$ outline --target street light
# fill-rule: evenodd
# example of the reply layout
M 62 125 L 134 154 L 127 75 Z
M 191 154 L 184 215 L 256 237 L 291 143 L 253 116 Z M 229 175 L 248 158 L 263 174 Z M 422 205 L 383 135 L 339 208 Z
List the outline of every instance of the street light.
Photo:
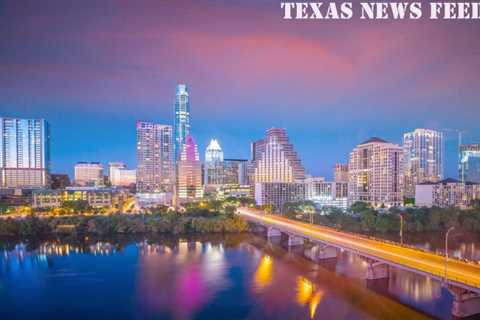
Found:
M 403 230 L 404 222 L 404 218 L 403 214 L 400 214 L 400 231 L 399 233 L 400 237 L 400 241 L 403 246 Z
M 447 231 L 445 235 L 445 265 L 444 272 L 445 270 L 444 279 L 444 283 L 446 286 L 447 282 L 447 277 L 448 259 L 448 237 L 450 232 L 454 230 L 454 228 L 452 225 Z

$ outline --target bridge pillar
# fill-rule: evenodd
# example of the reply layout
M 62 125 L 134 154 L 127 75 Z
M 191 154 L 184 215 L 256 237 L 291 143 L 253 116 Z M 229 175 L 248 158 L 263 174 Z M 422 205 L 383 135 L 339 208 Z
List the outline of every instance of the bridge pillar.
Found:
M 329 259 L 336 259 L 338 253 L 337 248 L 327 245 L 315 245 L 310 249 L 309 256 L 312 260 L 317 261 Z
M 457 318 L 465 318 L 480 314 L 480 295 L 476 293 L 466 290 L 459 288 L 449 288 L 449 291 L 453 294 L 454 298 L 452 309 L 452 315 Z
M 268 227 L 267 230 L 267 237 L 268 239 L 272 238 L 281 237 L 281 232 L 277 229 L 271 228 L 273 227 Z
M 366 278 L 368 280 L 388 279 L 389 277 L 389 267 L 387 264 L 380 262 L 373 262 L 368 264 Z
M 304 239 L 301 237 L 290 235 L 288 237 L 288 247 L 299 246 L 303 246 L 304 242 Z

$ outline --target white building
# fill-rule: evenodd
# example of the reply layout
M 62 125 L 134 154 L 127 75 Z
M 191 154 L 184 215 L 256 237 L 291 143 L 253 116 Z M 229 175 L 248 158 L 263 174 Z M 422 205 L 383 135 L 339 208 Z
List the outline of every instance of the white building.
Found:
M 223 152 L 218 141 L 216 139 L 212 139 L 207 147 L 205 152 L 204 173 L 204 184 L 206 188 L 217 187 L 223 184 L 224 172 L 224 168 L 223 163 L 224 159 L 223 156 Z
M 284 208 L 285 203 L 293 202 L 297 202 L 305 200 L 305 184 L 301 182 L 299 183 L 284 183 L 266 182 L 261 183 L 255 183 L 255 200 L 258 205 L 273 205 L 274 209 L 274 212 L 282 212 Z
M 348 182 L 328 182 L 322 177 L 316 177 L 314 178 L 309 178 L 305 179 L 305 200 L 308 200 L 314 202 L 316 207 L 320 209 L 326 207 L 335 207 L 344 210 L 348 208 Z
M 379 207 L 383 206 L 387 207 L 403 205 L 403 149 L 399 145 L 393 144 L 379 138 L 371 138 L 354 148 L 350 154 L 349 165 L 349 184 L 348 188 L 349 198 L 349 204 L 359 201 L 370 203 L 373 207 Z
M 104 182 L 103 165 L 98 162 L 78 162 L 74 168 L 75 184 L 78 186 L 103 186 Z
M 480 184 L 472 183 L 463 183 L 454 179 L 446 179 L 441 181 L 433 183 L 423 183 L 416 186 L 416 191 L 415 196 L 416 202 L 416 206 L 423 207 L 430 207 L 434 206 L 439 207 L 456 207 L 464 209 L 470 207 L 474 200 L 480 200 Z

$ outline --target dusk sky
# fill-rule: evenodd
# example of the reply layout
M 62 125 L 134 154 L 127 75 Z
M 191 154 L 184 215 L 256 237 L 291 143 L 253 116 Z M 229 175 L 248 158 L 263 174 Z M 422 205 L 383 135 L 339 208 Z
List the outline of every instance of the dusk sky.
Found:
M 117 0 L 49 1 L 0 1 L 0 116 L 34 118 L 45 118 L 51 125 L 52 171 L 72 174 L 75 161 L 122 161 L 135 168 L 135 120 L 143 120 L 173 125 L 175 85 L 184 82 L 190 87 L 192 116 L 192 133 L 200 148 L 202 157 L 209 139 L 218 138 L 227 158 L 249 158 L 250 141 L 263 137 L 266 128 L 285 127 L 308 173 L 331 177 L 335 162 L 346 162 L 353 147 L 371 136 L 378 136 L 400 144 L 403 132 L 419 127 L 465 129 L 465 142 L 480 142 L 480 21 L 359 21 L 285 21 L 278 1 L 257 0 L 203 1 L 121 1 Z M 446 176 L 457 177 L 456 135 L 450 132 L 447 136 Z

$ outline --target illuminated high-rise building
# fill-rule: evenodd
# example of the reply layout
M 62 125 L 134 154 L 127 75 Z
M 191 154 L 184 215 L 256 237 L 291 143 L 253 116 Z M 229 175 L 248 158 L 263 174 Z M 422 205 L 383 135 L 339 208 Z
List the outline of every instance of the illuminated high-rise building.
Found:
M 122 169 L 126 169 L 126 165 L 122 162 L 109 162 L 108 164 L 108 168 L 109 180 L 112 185 L 114 185 L 113 181 L 115 180 L 115 175 L 118 170 Z
M 257 141 L 252 144 L 252 161 L 250 171 L 251 184 L 270 182 L 277 182 L 286 183 L 295 182 L 305 179 L 305 173 L 304 168 L 287 136 L 285 129 L 277 128 L 272 128 L 267 130 L 265 138 Z
M 45 120 L 41 119 L 0 118 L 0 188 L 33 188 L 46 187 L 49 182 L 50 158 L 50 140 L 49 125 Z
M 208 187 L 217 186 L 223 184 L 224 171 L 223 162 L 223 152 L 220 145 L 216 139 L 212 139 L 207 147 L 205 152 L 204 173 L 204 184 L 208 189 Z
M 202 179 L 201 164 L 198 151 L 198 147 L 191 135 L 187 135 L 177 165 L 177 197 L 179 202 L 186 202 L 200 200 L 203 196 Z
M 178 84 L 176 90 L 175 107 L 174 130 L 174 144 L 175 142 L 174 151 L 175 154 L 174 161 L 175 163 L 179 157 L 186 140 L 186 136 L 190 133 L 190 100 L 188 88 L 186 84 Z
M 172 193 L 175 185 L 175 179 L 173 159 L 173 149 L 172 126 L 138 121 L 136 125 L 137 137 L 137 170 L 136 174 L 137 192 L 142 193 Z
M 416 129 L 412 132 L 404 133 L 403 143 L 404 157 L 404 177 L 405 181 L 404 187 L 405 197 L 412 198 L 415 196 L 415 185 L 426 182 L 436 182 L 443 179 L 444 147 L 443 132 L 427 129 Z
M 459 173 L 459 177 L 461 182 L 471 182 L 480 183 L 480 144 L 464 144 L 460 146 L 460 156 Z
M 244 159 L 224 159 L 224 170 L 223 174 L 224 176 L 223 183 L 226 185 L 244 185 L 242 186 L 248 185 L 248 160 Z
M 403 150 L 401 146 L 393 144 L 379 138 L 371 138 L 354 148 L 350 154 L 349 167 L 349 184 L 348 188 L 349 202 L 351 204 L 358 201 L 370 203 L 374 207 L 386 206 L 387 207 L 403 205 L 403 178 L 402 174 L 403 156 Z

